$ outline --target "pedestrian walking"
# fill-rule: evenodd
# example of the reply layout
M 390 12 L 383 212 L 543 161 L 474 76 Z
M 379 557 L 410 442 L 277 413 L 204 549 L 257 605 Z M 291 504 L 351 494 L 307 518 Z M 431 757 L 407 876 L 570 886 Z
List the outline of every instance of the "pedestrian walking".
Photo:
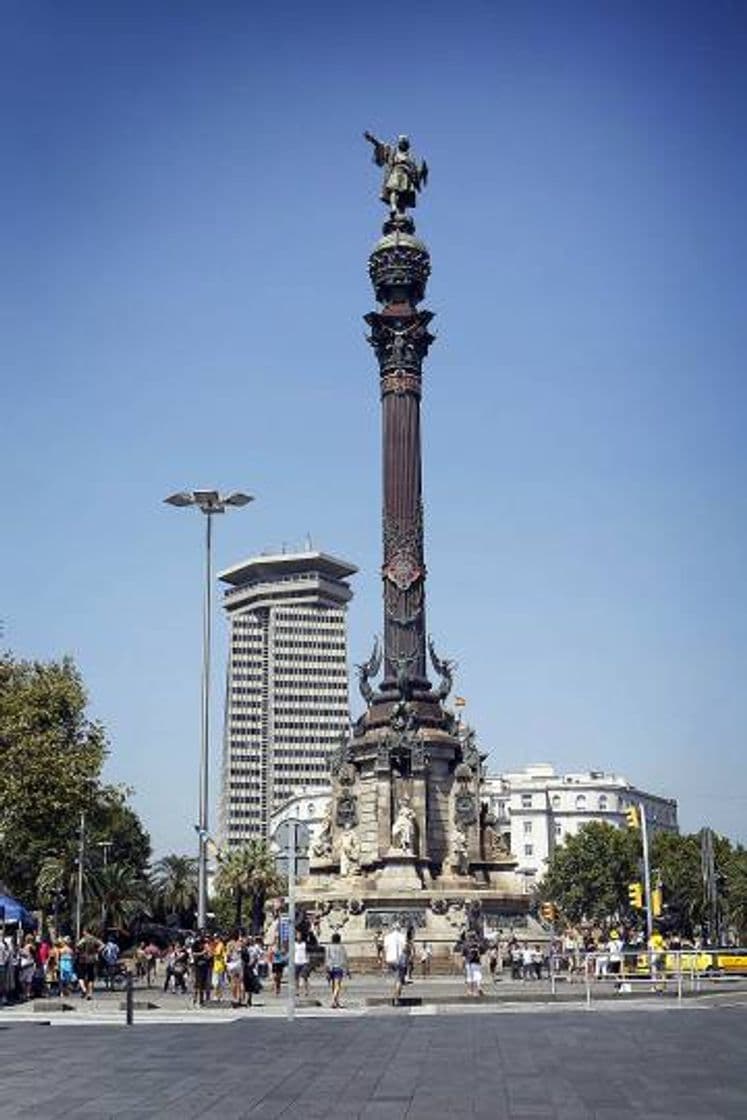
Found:
M 331 1008 L 341 1008 L 340 1000 L 342 992 L 342 985 L 344 976 L 349 974 L 349 966 L 347 953 L 345 948 L 341 943 L 341 938 L 339 932 L 335 932 L 332 936 L 331 943 L 325 950 L 325 965 L 332 989 L 332 995 Z
M 245 940 L 241 937 L 237 936 L 228 941 L 226 948 L 226 972 L 230 988 L 230 995 L 232 1007 L 239 1007 L 243 1002 L 243 963 L 242 956 Z
M 75 959 L 70 937 L 65 937 L 62 941 L 58 951 L 59 971 L 60 993 L 62 997 L 67 997 L 77 980 L 75 969 Z
M 374 944 L 376 955 L 377 964 L 382 972 L 385 970 L 386 966 L 384 952 L 384 936 L 382 930 L 380 929 L 376 931 L 374 938 Z
M 211 986 L 214 996 L 220 1000 L 224 995 L 227 977 L 227 959 L 226 944 L 221 936 L 217 936 L 213 941 Z
M 279 941 L 272 950 L 272 957 L 271 964 L 274 992 L 276 996 L 280 996 L 283 973 L 287 964 L 287 955 L 284 951 L 282 946 Z
M 394 922 L 384 937 L 384 956 L 387 967 L 392 977 L 393 984 L 392 991 L 392 1002 L 395 1006 L 400 998 L 407 971 L 407 939 L 398 922 Z
M 211 959 L 209 950 L 206 940 L 202 935 L 198 934 L 191 945 L 191 959 L 193 974 L 193 1006 L 203 1006 L 209 998 Z
M 81 997 L 88 1000 L 92 1000 L 96 975 L 96 967 L 100 954 L 103 949 L 103 943 L 86 928 L 76 946 L 76 970 Z
M 297 931 L 294 951 L 295 955 L 294 960 L 294 966 L 296 994 L 299 995 L 308 996 L 309 992 L 309 967 L 308 946 L 306 940 L 302 935 L 301 931 Z
M 262 939 L 257 937 L 253 943 L 246 942 L 242 950 L 243 976 L 243 985 L 246 1004 L 251 1007 L 254 994 L 259 994 L 262 990 L 262 985 L 259 973 L 259 964 L 263 951 Z
M 466 940 L 464 953 L 465 969 L 465 978 L 468 994 L 477 997 L 483 995 L 482 984 L 482 966 L 480 944 L 476 936 Z
M 101 956 L 104 972 L 105 987 L 110 990 L 113 986 L 113 978 L 115 974 L 120 954 L 119 946 L 116 941 L 113 934 L 110 932 L 101 952 Z

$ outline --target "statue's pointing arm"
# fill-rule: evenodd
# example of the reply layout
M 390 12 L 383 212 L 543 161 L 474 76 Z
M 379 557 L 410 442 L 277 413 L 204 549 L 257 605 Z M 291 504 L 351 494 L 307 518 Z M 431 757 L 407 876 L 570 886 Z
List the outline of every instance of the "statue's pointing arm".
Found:
M 390 149 L 388 145 L 380 141 L 369 131 L 364 131 L 364 138 L 373 145 L 374 150 L 373 155 L 374 162 L 379 166 L 383 166 L 388 162 L 390 154 Z

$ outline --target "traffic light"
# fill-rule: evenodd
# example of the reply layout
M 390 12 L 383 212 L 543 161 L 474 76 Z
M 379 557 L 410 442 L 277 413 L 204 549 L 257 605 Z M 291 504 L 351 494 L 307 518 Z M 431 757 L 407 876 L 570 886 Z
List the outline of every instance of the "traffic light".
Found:
M 652 889 L 651 896 L 652 917 L 660 917 L 662 912 L 663 900 L 663 892 L 660 884 Z
M 543 920 L 549 923 L 553 923 L 557 915 L 557 910 L 555 904 L 551 902 L 543 902 L 540 908 L 540 912 Z
M 628 885 L 628 896 L 631 907 L 635 909 L 643 909 L 643 888 L 641 882 L 636 882 Z
M 625 815 L 628 827 L 631 829 L 639 829 L 640 827 L 639 813 L 637 807 L 630 805 L 625 811 Z

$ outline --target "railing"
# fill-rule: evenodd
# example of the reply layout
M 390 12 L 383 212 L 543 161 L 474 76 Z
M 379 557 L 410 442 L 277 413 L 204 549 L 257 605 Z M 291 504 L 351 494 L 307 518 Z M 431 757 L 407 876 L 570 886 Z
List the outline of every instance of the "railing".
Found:
M 549 974 L 551 993 L 555 996 L 559 983 L 584 983 L 586 1007 L 591 1008 L 594 996 L 609 993 L 611 986 L 619 995 L 631 994 L 638 990 L 676 997 L 677 1003 L 681 1004 L 685 989 L 693 993 L 702 991 L 703 979 L 716 983 L 725 978 L 715 968 L 713 951 L 695 949 L 663 950 L 638 950 L 621 953 L 611 952 L 591 952 L 553 953 L 549 959 Z

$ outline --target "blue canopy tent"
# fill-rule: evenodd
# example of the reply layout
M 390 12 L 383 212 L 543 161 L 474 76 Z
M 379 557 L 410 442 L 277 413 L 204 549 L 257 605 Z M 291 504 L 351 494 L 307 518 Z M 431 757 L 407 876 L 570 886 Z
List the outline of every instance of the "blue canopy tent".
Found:
M 21 902 L 9 895 L 5 894 L 0 894 L 0 925 L 4 924 L 16 924 L 20 925 L 25 929 L 31 930 L 35 928 L 36 923 L 34 919 Z

